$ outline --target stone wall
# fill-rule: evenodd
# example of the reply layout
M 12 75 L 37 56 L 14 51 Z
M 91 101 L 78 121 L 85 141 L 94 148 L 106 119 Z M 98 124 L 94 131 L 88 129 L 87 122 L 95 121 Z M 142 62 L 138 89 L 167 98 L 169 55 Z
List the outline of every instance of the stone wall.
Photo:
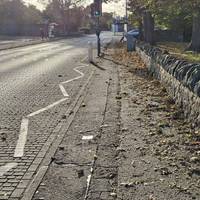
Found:
M 146 64 L 149 70 L 150 74 L 159 79 L 161 83 L 165 86 L 170 96 L 174 99 L 177 104 L 183 108 L 186 118 L 194 124 L 195 126 L 200 127 L 200 64 L 194 63 L 190 63 L 186 61 L 178 59 L 170 55 L 166 52 L 162 52 L 159 48 L 154 47 L 144 44 L 139 44 L 136 49 L 139 54 L 142 58 Z

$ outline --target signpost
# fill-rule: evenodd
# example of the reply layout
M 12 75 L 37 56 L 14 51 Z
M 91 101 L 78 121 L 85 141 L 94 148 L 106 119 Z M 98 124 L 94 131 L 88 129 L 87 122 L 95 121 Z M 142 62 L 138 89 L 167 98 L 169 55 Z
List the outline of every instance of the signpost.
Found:
M 102 15 L 102 0 L 94 0 L 94 2 L 95 3 L 91 4 L 91 16 L 96 18 L 96 27 L 97 43 L 97 55 L 100 56 L 101 54 L 101 50 L 100 35 L 101 32 L 100 27 L 100 18 Z

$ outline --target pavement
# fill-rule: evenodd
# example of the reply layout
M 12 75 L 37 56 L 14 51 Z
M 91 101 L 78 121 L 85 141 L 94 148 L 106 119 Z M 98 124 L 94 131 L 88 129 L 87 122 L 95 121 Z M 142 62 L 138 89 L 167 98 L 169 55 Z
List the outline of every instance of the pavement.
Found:
M 135 53 L 126 54 L 123 48 L 114 45 L 104 51 L 104 56 L 96 61 L 96 66 L 87 63 L 87 49 L 88 41 L 96 41 L 94 34 L 86 37 L 68 39 L 59 41 L 20 48 L 0 52 L 0 79 L 1 83 L 0 92 L 2 97 L 0 107 L 0 139 L 0 199 L 21 200 L 67 200 L 135 200 L 166 200 L 170 199 L 179 200 L 200 199 L 199 188 L 199 146 L 191 145 L 194 139 L 193 129 L 182 116 L 182 112 L 174 103 L 159 82 L 149 77 L 145 66 Z M 102 33 L 102 39 L 106 43 L 114 40 L 111 33 Z

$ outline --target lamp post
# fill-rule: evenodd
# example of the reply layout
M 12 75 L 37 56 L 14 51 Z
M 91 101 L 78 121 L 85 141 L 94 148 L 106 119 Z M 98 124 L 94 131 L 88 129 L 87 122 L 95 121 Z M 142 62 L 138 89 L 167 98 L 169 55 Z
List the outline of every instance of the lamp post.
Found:
M 101 52 L 100 34 L 101 33 L 100 26 L 100 18 L 102 15 L 102 0 L 94 0 L 94 2 L 95 3 L 91 4 L 91 16 L 95 18 L 96 20 L 95 19 L 96 23 L 96 27 L 97 43 L 97 55 L 100 56 Z

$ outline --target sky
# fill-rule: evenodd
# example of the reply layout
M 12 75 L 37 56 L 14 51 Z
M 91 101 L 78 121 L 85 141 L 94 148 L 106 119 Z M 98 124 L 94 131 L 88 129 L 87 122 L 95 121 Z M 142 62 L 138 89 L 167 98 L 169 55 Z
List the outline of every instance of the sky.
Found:
M 116 15 L 124 16 L 125 14 L 125 0 L 118 0 L 120 1 L 116 3 L 114 2 L 106 4 L 103 4 L 103 12 L 109 12 L 116 13 Z M 42 4 L 37 1 L 39 0 L 24 0 L 26 3 L 35 5 L 37 8 L 41 10 L 44 9 Z
M 120 2 L 114 3 L 116 2 L 105 4 L 103 4 L 103 12 L 111 12 L 115 13 L 114 12 L 118 15 L 124 16 L 125 14 L 125 0 L 124 1 L 122 0 L 118 1 Z

